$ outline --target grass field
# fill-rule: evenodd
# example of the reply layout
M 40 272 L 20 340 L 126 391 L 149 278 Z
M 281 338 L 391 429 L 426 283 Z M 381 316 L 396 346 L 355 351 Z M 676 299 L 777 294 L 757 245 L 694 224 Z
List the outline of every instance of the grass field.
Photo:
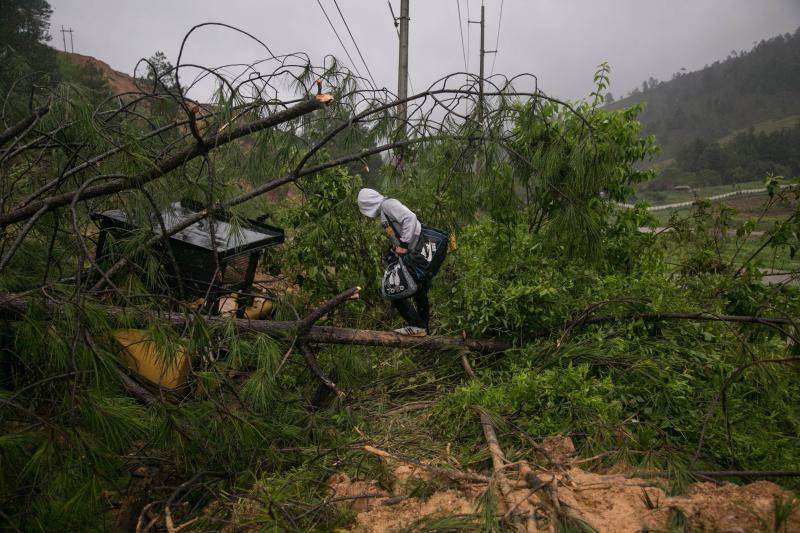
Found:
M 783 118 L 764 121 L 753 126 L 755 133 L 763 133 L 767 134 L 793 127 L 800 121 L 800 115 L 794 115 Z M 725 144 L 731 141 L 738 134 L 748 131 L 749 127 L 744 129 L 736 130 L 717 141 L 721 144 Z
M 720 242 L 719 255 L 724 263 L 729 264 L 733 270 L 737 270 L 754 254 L 758 251 L 768 237 L 763 235 L 738 242 L 735 237 L 730 236 Z M 787 249 L 781 248 L 773 248 L 768 246 L 759 252 L 756 258 L 749 263 L 752 266 L 767 270 L 790 272 L 795 271 L 800 271 L 800 255 L 791 258 Z M 678 264 L 684 263 L 685 250 L 682 244 L 675 242 L 669 242 L 666 249 L 671 262 Z
M 730 262 L 733 266 L 738 267 L 760 247 L 769 236 L 764 233 L 770 231 L 777 222 L 784 220 L 795 211 L 797 204 L 795 200 L 777 203 L 764 212 L 769 198 L 767 193 L 729 198 L 720 201 L 735 210 L 734 223 L 740 223 L 750 220 L 757 221 L 754 231 L 747 240 L 738 241 L 734 235 L 727 236 L 721 244 L 721 254 L 726 262 Z M 786 270 L 800 270 L 800 255 L 791 258 L 787 249 L 775 249 L 767 247 L 752 264 L 765 269 Z M 689 217 L 693 214 L 694 206 L 671 210 L 655 211 L 651 213 L 656 219 L 658 228 L 670 226 L 670 220 L 673 215 L 682 218 Z M 712 196 L 726 191 L 719 188 L 709 188 L 705 190 L 717 189 L 702 196 Z M 680 250 L 675 249 L 673 254 L 677 259 L 680 255 Z M 743 188 L 757 188 L 747 183 Z M 675 199 L 671 203 L 687 200 Z

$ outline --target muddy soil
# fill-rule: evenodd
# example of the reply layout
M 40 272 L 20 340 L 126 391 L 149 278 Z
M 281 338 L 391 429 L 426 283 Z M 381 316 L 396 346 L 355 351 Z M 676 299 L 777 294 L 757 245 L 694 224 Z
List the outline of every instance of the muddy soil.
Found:
M 561 465 L 553 470 L 529 470 L 543 485 L 537 490 L 532 490 L 529 477 L 524 479 L 528 466 L 510 465 L 506 476 L 514 489 L 505 498 L 499 495 L 496 513 L 519 530 L 536 531 L 554 531 L 557 517 L 567 515 L 580 520 L 598 532 L 631 533 L 646 531 L 665 531 L 678 523 L 683 523 L 688 531 L 746 532 L 755 531 L 774 531 L 776 506 L 795 498 L 792 493 L 771 482 L 760 481 L 746 485 L 705 482 L 691 484 L 684 495 L 668 496 L 667 481 L 662 479 L 645 479 L 634 477 L 620 465 L 611 473 L 594 473 L 580 467 L 581 462 L 571 457 L 575 448 L 564 441 L 545 443 L 549 453 L 557 456 Z M 412 494 L 420 486 L 413 481 L 432 482 L 432 476 L 426 469 L 384 458 L 395 480 L 391 491 L 381 489 L 376 481 L 352 481 L 346 474 L 336 474 L 328 480 L 329 501 L 350 507 L 357 515 L 348 531 L 378 533 L 424 528 L 426 520 L 431 523 L 444 517 L 465 518 L 478 527 L 482 497 L 487 490 L 496 490 L 490 484 L 447 480 L 438 485 L 439 489 L 419 496 Z M 800 531 L 800 503 L 796 503 L 794 511 L 778 531 Z

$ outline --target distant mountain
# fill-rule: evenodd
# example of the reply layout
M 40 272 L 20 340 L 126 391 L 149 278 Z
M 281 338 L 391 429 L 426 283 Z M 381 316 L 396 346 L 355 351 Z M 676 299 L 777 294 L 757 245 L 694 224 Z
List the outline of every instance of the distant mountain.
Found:
M 672 159 L 686 146 L 695 140 L 716 141 L 735 133 L 763 123 L 800 115 L 800 28 L 793 34 L 782 35 L 759 43 L 749 52 L 733 52 L 726 60 L 717 62 L 699 71 L 688 73 L 676 73 L 671 81 L 661 82 L 652 78 L 626 97 L 608 105 L 610 109 L 625 107 L 644 101 L 648 105 L 640 117 L 645 133 L 654 134 L 662 148 L 661 160 Z

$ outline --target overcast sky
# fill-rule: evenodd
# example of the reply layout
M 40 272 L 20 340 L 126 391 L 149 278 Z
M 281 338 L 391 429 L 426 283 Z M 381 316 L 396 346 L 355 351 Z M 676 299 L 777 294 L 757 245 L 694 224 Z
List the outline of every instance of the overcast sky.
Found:
M 666 80 L 678 69 L 696 70 L 737 50 L 749 50 L 758 40 L 793 31 L 800 25 L 800 0 L 485 0 L 487 51 L 498 47 L 496 58 L 488 54 L 486 70 L 509 75 L 526 72 L 537 74 L 542 89 L 558 97 L 579 98 L 591 91 L 593 74 L 598 64 L 607 60 L 612 66 L 612 92 L 619 97 L 651 76 Z M 275 54 L 304 51 L 319 65 L 326 54 L 332 54 L 351 66 L 316 0 L 49 0 L 54 11 L 51 21 L 52 45 L 62 48 L 61 26 L 74 28 L 74 52 L 95 56 L 121 71 L 131 73 L 138 59 L 162 50 L 173 63 L 185 33 L 192 25 L 208 21 L 223 22 L 250 32 L 265 42 Z M 461 33 L 463 28 L 469 70 L 477 73 L 480 35 L 479 24 L 466 24 L 467 10 L 472 20 L 480 19 L 480 0 L 410 0 L 410 70 L 413 87 L 417 92 L 445 74 L 465 70 Z M 386 0 L 337 0 L 376 83 L 397 90 L 397 36 Z M 189 43 L 187 60 L 211 66 L 264 58 L 265 52 L 249 40 L 230 31 L 214 28 L 200 30 Z M 320 0 L 362 74 L 367 74 L 343 24 L 333 0 Z M 389 0 L 399 16 L 399 0 Z

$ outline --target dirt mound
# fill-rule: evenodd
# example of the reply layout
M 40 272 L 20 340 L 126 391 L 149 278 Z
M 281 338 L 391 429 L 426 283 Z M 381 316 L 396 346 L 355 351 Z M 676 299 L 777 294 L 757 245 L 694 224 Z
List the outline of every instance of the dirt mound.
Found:
M 738 532 L 763 530 L 800 531 L 800 505 L 794 504 L 795 509 L 777 530 L 776 515 L 785 503 L 796 501 L 792 493 L 771 482 L 762 481 L 742 486 L 726 483 L 694 483 L 683 496 L 667 496 L 664 480 L 637 478 L 625 473 L 603 474 L 589 472 L 575 465 L 566 464 L 554 471 L 519 469 L 519 478 L 514 482 L 513 465 L 509 465 L 508 477 L 515 484 L 507 498 L 500 498 L 496 514 L 507 518 L 516 515 L 518 525 L 529 531 L 555 531 L 556 514 L 580 521 L 599 532 L 637 532 L 651 530 L 666 530 L 681 524 L 689 530 Z M 469 517 L 468 523 L 478 528 L 482 497 L 491 488 L 489 483 L 455 482 L 452 478 L 436 485 L 430 469 L 385 459 L 393 474 L 393 489 L 391 493 L 380 488 L 376 481 L 353 481 L 345 474 L 337 474 L 328 480 L 329 502 L 349 506 L 357 515 L 349 531 L 381 533 L 419 527 L 426 521 Z M 420 486 L 415 480 L 437 489 L 420 495 L 416 494 Z M 534 479 L 542 483 L 532 487 L 530 482 Z M 562 449 L 566 457 L 570 451 Z M 561 509 L 555 514 L 554 507 Z
M 636 532 L 644 530 L 665 530 L 673 519 L 687 524 L 691 530 L 716 531 L 756 531 L 774 523 L 776 501 L 788 501 L 794 496 L 774 483 L 762 481 L 742 486 L 732 484 L 698 483 L 691 485 L 686 496 L 668 496 L 659 482 L 617 474 L 613 475 L 595 474 L 573 467 L 565 473 L 559 496 L 588 524 L 600 532 Z M 800 531 L 800 512 L 795 512 L 786 531 Z
M 424 497 L 408 497 L 409 489 L 415 480 L 430 481 L 430 476 L 426 471 L 401 464 L 394 469 L 394 490 L 392 494 L 379 488 L 375 481 L 351 481 L 346 474 L 336 474 L 328 480 L 329 501 L 345 505 L 358 513 L 355 522 L 349 531 L 362 532 L 387 533 L 411 526 L 423 518 L 451 515 L 474 515 L 478 510 L 476 504 L 478 493 L 473 493 L 465 488 L 440 490 Z
M 129 75 L 115 70 L 106 63 L 91 56 L 73 53 L 58 52 L 65 56 L 68 60 L 77 65 L 83 67 L 90 67 L 98 70 L 109 85 L 113 93 L 117 95 L 129 92 L 138 92 L 135 79 Z

